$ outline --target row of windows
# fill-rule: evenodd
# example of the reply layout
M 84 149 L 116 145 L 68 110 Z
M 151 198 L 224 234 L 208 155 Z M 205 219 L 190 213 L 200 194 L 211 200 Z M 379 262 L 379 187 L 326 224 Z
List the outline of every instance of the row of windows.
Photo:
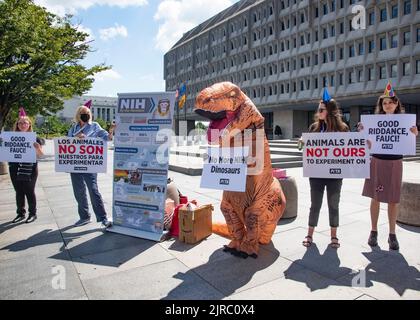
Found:
M 320 63 L 324 63 L 333 62 L 345 59 L 372 53 L 376 53 L 376 44 L 378 41 L 378 50 L 383 51 L 388 49 L 397 48 L 400 40 L 403 46 L 411 45 L 411 31 L 405 31 L 401 33 L 401 39 L 399 39 L 398 34 L 394 32 L 388 35 L 384 34 L 377 37 L 376 41 L 372 38 L 365 41 L 356 41 L 345 45 L 322 50 L 320 52 L 303 55 L 290 61 L 279 62 L 280 72 L 287 72 L 291 70 L 297 70 L 298 64 L 300 68 L 316 66 Z M 239 66 L 252 60 L 253 61 L 277 54 L 278 49 L 277 44 L 254 50 L 250 53 L 246 52 L 243 54 L 237 55 L 226 60 L 219 61 L 209 65 L 207 61 L 200 61 L 197 57 L 195 62 L 196 72 L 200 73 L 196 76 L 204 76 L 213 73 L 222 71 L 232 67 Z M 191 58 L 179 64 L 178 74 L 181 74 L 191 69 Z M 167 73 L 173 77 L 175 76 L 175 67 L 167 68 Z M 416 42 L 420 44 L 420 26 L 416 32 Z M 200 72 L 201 65 L 205 67 Z
M 420 0 L 404 0 L 401 10 L 398 4 L 392 4 L 382 7 L 368 9 L 367 16 L 368 25 L 374 25 L 378 16 L 380 22 L 384 22 L 389 19 L 393 19 L 398 17 L 401 11 L 403 15 L 408 15 L 412 13 L 414 5 L 416 11 L 420 11 Z M 343 34 L 346 29 L 352 32 L 351 19 L 349 19 L 346 27 L 344 21 L 339 22 L 337 25 L 333 24 L 327 27 L 323 27 L 321 32 L 323 39 L 330 37 L 334 37 L 336 33 Z M 297 26 L 298 16 L 301 23 L 307 22 L 306 12 L 302 12 L 297 15 L 292 15 L 291 21 L 288 18 L 280 20 L 280 28 L 282 31 L 290 28 L 290 25 Z M 337 1 L 339 6 L 342 9 L 345 5 L 344 1 L 330 0 L 322 5 L 322 12 L 326 14 L 335 11 Z M 265 37 L 274 33 L 273 25 L 253 33 L 253 37 L 254 41 Z M 214 41 L 222 36 L 226 36 L 226 31 L 224 27 L 210 33 L 211 40 Z M 196 41 L 196 50 L 206 49 L 208 44 L 208 39 L 202 38 Z M 191 52 L 193 46 L 189 45 L 179 50 L 179 55 L 184 56 Z M 270 6 L 262 11 L 264 16 L 271 16 L 273 11 L 271 3 Z M 239 23 L 231 23 L 230 32 L 240 29 L 235 27 Z M 261 18 L 261 12 L 253 14 L 254 20 Z M 315 17 L 319 17 L 319 8 L 315 6 Z M 247 26 L 247 21 L 245 17 L 244 22 L 240 27 Z M 356 1 L 349 0 L 349 5 L 356 4 Z M 171 62 L 175 59 L 175 55 L 169 56 Z M 316 31 L 315 36 L 316 41 L 318 41 L 319 36 Z M 305 41 L 302 35 L 300 41 L 302 45 Z M 306 43 L 310 43 L 310 34 L 307 39 Z M 288 6 L 287 1 L 283 6 Z M 265 15 L 263 11 L 268 11 Z
M 301 80 L 296 80 L 286 81 L 275 84 L 266 85 L 268 96 L 279 94 L 277 93 L 283 94 L 292 92 L 296 92 L 298 88 L 302 91 L 317 89 L 328 85 L 332 87 L 340 86 L 350 84 L 361 83 L 365 81 L 372 81 L 376 79 L 386 79 L 410 76 L 415 73 L 416 75 L 420 74 L 420 59 L 415 60 L 415 69 L 413 70 L 409 61 L 404 61 L 398 64 L 397 62 L 389 62 L 386 64 L 380 64 L 375 67 L 374 65 L 369 65 L 364 68 L 357 68 L 346 71 L 338 72 L 336 74 L 322 75 L 318 77 Z M 203 81 L 190 87 L 190 94 L 196 94 L 206 86 L 205 84 L 210 81 Z M 222 80 L 229 80 L 235 83 L 240 83 L 245 80 L 241 78 L 241 74 L 237 73 L 228 77 L 219 79 Z M 256 98 L 261 96 L 258 93 L 255 88 L 251 97 Z M 169 87 L 176 86 L 178 82 L 168 83 Z M 401 74 L 397 74 L 400 67 Z M 265 91 L 263 91 L 263 96 L 266 96 Z

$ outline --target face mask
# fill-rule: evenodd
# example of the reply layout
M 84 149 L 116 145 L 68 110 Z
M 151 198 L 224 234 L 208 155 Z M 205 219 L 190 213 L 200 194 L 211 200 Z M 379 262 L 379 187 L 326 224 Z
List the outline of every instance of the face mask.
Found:
M 86 123 L 87 122 L 90 120 L 90 115 L 88 114 L 82 114 L 80 115 L 81 121 L 82 121 Z

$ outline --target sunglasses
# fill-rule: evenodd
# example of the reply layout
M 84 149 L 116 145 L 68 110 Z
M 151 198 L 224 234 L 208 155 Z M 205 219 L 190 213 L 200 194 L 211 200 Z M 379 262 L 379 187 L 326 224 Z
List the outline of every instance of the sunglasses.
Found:
M 18 125 L 29 125 L 29 123 L 27 122 L 18 122 Z

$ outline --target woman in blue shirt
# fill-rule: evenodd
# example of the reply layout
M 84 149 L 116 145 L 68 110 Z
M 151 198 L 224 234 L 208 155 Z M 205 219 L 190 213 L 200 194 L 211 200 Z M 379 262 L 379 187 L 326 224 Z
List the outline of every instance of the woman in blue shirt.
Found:
M 76 227 L 91 223 L 86 191 L 86 187 L 87 187 L 94 212 L 96 216 L 97 222 L 101 222 L 103 226 L 108 227 L 110 223 L 107 218 L 102 197 L 98 189 L 97 180 L 97 173 L 71 173 L 71 178 L 74 195 L 78 204 L 78 212 L 80 219 L 75 224 Z M 85 106 L 79 106 L 76 112 L 75 119 L 76 123 L 69 129 L 68 136 L 82 139 L 88 137 L 100 138 L 111 141 L 113 137 L 113 132 L 115 125 L 111 125 L 109 132 L 101 128 L 99 124 L 95 122 L 92 122 L 92 115 L 90 109 Z

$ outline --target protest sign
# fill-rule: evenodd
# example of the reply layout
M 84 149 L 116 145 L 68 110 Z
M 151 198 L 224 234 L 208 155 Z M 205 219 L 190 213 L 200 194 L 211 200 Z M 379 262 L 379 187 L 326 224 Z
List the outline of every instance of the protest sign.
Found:
M 349 133 L 305 133 L 302 135 L 305 146 L 303 152 L 303 176 L 317 178 L 370 178 L 370 165 L 366 137 L 361 133 Z
M 105 173 L 107 168 L 107 143 L 105 140 L 98 138 L 86 138 L 82 139 L 66 137 L 54 139 L 55 149 L 55 172 L 82 173 Z
M 165 92 L 161 93 L 148 93 L 118 94 L 118 109 L 116 115 L 116 130 L 115 134 L 113 200 L 113 224 L 109 231 L 157 241 L 161 240 L 164 230 L 163 225 L 166 196 L 169 161 L 169 146 L 171 139 L 174 107 L 175 101 L 175 93 Z
M 208 147 L 208 158 L 204 162 L 200 187 L 205 188 L 240 192 L 244 192 L 246 187 L 247 165 L 247 160 L 249 149 L 248 147 L 230 148 L 226 148 Z
M 413 155 L 416 155 L 416 137 L 410 130 L 416 123 L 416 115 L 412 114 L 397 114 L 389 115 L 384 114 L 380 115 L 361 115 L 361 122 L 363 126 L 363 132 L 367 135 L 372 144 L 370 153 L 375 154 Z
M 34 145 L 36 141 L 36 133 L 32 132 L 5 132 L 0 133 L 0 161 L 20 163 L 36 163 L 36 151 Z

